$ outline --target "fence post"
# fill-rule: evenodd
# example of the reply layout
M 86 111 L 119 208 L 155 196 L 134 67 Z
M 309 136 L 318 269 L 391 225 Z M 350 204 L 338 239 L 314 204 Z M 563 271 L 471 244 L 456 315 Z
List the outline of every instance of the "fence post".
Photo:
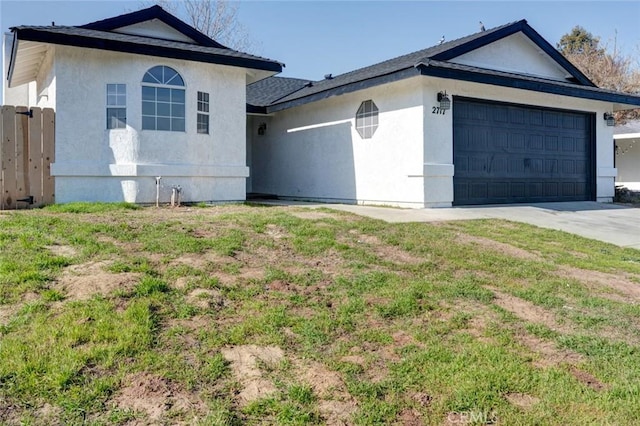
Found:
M 42 202 L 47 205 L 55 203 L 55 180 L 51 173 L 51 165 L 55 160 L 55 113 L 53 109 L 49 108 L 42 109 L 42 156 L 43 160 L 42 169 L 44 174 L 43 181 L 43 193 Z
M 8 209 L 15 208 L 16 166 L 15 168 L 16 142 L 16 126 L 15 107 L 11 106 L 2 106 L 2 113 L 3 128 L 2 137 L 1 150 L 2 168 L 1 166 L 2 176 L 2 192 L 0 198 L 2 198 L 2 209 Z
M 24 114 L 28 113 L 29 109 L 25 107 L 16 107 L 16 116 L 15 121 L 16 129 L 15 144 L 16 159 L 15 157 L 16 183 L 14 199 L 16 203 L 16 208 L 21 207 L 29 207 L 29 204 L 22 203 L 18 204 L 18 201 L 24 199 L 29 196 L 28 167 L 28 159 L 29 117 Z
M 40 108 L 32 108 L 33 116 L 29 121 L 29 170 L 29 195 L 34 196 L 34 207 L 38 207 L 43 205 L 42 186 L 44 170 L 42 166 L 42 112 Z

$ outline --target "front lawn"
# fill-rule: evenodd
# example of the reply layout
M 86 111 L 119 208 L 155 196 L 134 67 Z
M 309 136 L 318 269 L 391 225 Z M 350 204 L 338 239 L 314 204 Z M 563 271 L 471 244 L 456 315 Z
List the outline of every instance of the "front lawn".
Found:
M 242 205 L 161 209 L 124 205 L 74 204 L 37 210 L 0 213 L 0 424 L 81 424 L 104 425 L 145 424 L 396 424 L 409 425 L 478 424 L 531 425 L 640 424 L 640 252 L 518 223 L 490 220 L 413 224 L 390 224 L 332 210 Z

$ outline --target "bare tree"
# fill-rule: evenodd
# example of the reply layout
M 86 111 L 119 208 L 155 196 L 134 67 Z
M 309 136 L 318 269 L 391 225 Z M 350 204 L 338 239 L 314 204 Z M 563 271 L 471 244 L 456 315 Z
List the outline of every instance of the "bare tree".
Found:
M 235 50 L 246 51 L 257 49 L 256 43 L 251 38 L 247 30 L 238 19 L 239 2 L 224 0 L 182 0 L 178 1 L 164 0 L 158 0 L 153 2 L 141 2 L 145 7 L 156 3 L 171 13 L 181 17 L 188 23 L 201 32 L 220 43 Z
M 564 35 L 557 46 L 561 53 L 581 71 L 594 83 L 599 87 L 625 93 L 640 94 L 640 71 L 637 57 L 630 55 L 624 55 L 617 50 L 617 44 L 614 40 L 613 52 L 610 52 L 607 45 L 601 45 L 599 38 L 594 36 L 583 28 L 578 26 L 573 28 L 572 32 Z M 623 123 L 627 120 L 640 118 L 640 109 L 635 109 L 615 112 L 617 122 Z

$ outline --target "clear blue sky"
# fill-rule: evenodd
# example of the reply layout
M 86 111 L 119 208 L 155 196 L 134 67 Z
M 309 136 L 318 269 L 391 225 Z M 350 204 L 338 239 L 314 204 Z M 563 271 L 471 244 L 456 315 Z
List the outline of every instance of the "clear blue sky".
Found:
M 617 33 L 617 45 L 623 52 L 640 58 L 640 0 L 624 1 L 393 1 L 243 1 L 239 7 L 240 20 L 257 44 L 254 53 L 284 62 L 286 66 L 283 76 L 320 79 L 327 73 L 338 74 L 437 44 L 442 35 L 451 40 L 478 31 L 480 19 L 488 28 L 523 19 L 553 45 L 576 25 L 581 25 L 612 47 Z M 141 1 L 60 1 L 0 0 L 0 22 L 3 32 L 16 25 L 50 25 L 53 20 L 59 25 L 80 25 L 142 8 Z

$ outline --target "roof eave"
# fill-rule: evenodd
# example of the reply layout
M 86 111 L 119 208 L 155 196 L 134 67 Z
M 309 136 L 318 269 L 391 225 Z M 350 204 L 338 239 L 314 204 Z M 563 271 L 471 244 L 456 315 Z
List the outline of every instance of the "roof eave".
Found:
M 389 83 L 408 78 L 420 75 L 420 72 L 414 67 L 403 69 L 390 73 L 328 89 L 308 95 L 282 102 L 270 105 L 266 107 L 268 114 L 313 102 L 319 101 L 331 97 L 346 94 L 376 86 Z
M 615 141 L 616 140 L 625 140 L 636 139 L 640 139 L 640 133 L 617 134 L 616 134 L 614 133 L 613 137 Z
M 248 114 L 263 115 L 267 115 L 267 110 L 265 106 L 260 106 L 252 105 L 247 103 L 246 106 L 246 113 Z
M 578 86 L 574 87 L 570 87 L 549 82 L 535 81 L 520 79 L 509 76 L 505 76 L 487 73 L 480 73 L 467 70 L 463 70 L 441 67 L 431 64 L 419 64 L 418 67 L 422 75 L 449 79 L 453 79 L 472 82 L 512 88 L 580 98 L 627 105 L 633 108 L 640 107 L 640 96 L 636 96 L 628 94 L 597 91 Z
M 188 51 L 160 46 L 153 46 L 123 41 L 111 40 L 41 31 L 30 28 L 15 28 L 16 39 L 71 46 L 138 54 L 149 56 L 155 56 L 232 66 L 276 72 L 282 72 L 282 64 L 273 61 L 227 56 L 194 51 Z
M 8 87 L 11 87 L 11 83 L 15 67 L 15 63 L 17 51 L 18 39 L 17 34 L 15 34 L 15 29 L 14 32 L 14 36 L 12 42 L 12 49 L 10 57 L 10 61 L 8 69 L 7 77 Z

